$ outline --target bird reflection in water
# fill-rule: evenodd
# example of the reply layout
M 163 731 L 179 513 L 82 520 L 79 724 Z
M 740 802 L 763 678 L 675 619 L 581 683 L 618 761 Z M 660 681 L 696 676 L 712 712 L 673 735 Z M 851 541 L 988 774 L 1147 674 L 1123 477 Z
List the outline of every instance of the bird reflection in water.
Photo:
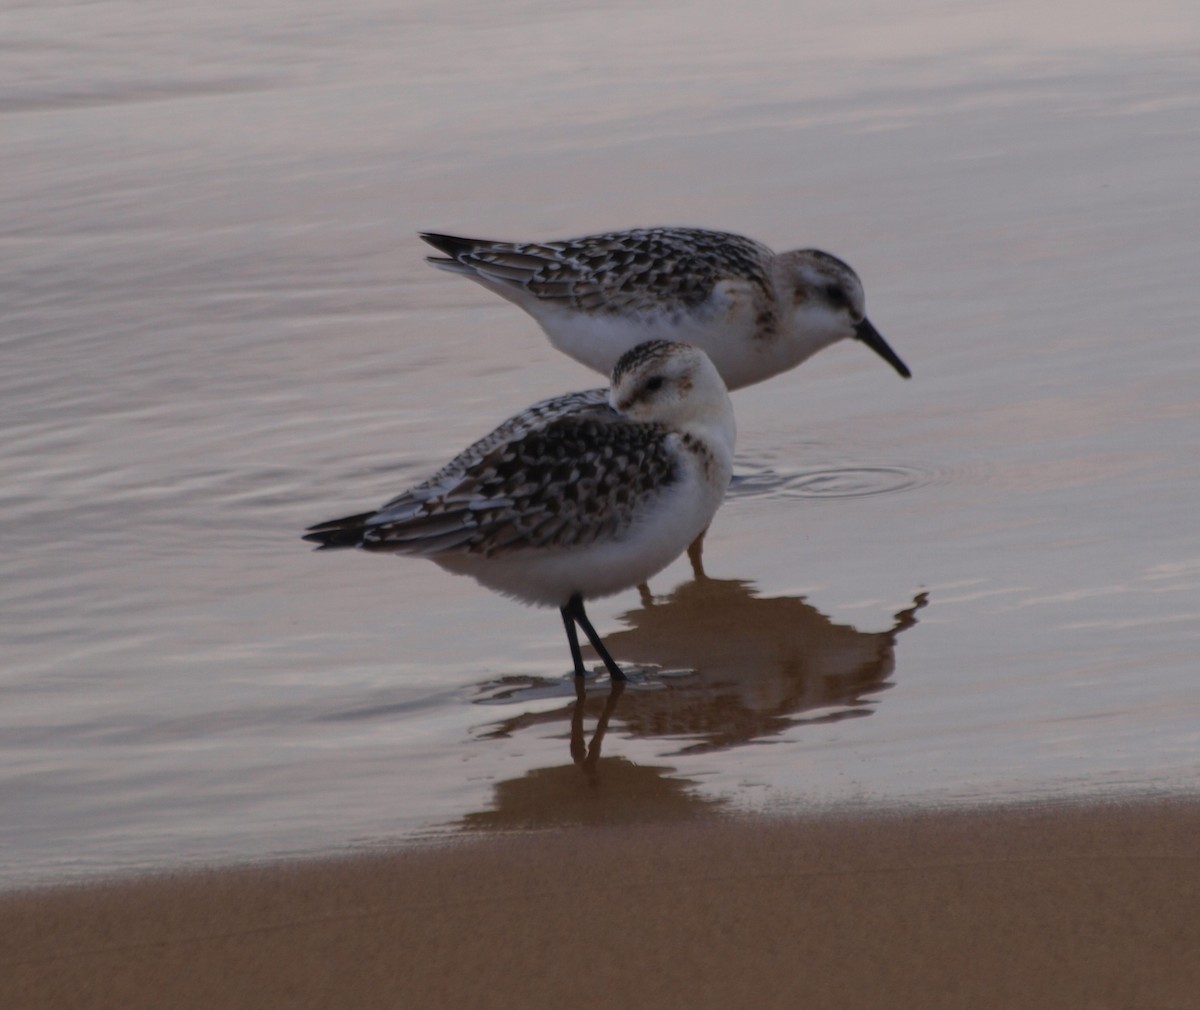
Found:
M 680 754 L 728 748 L 775 736 L 794 726 L 868 715 L 875 695 L 889 687 L 895 666 L 894 649 L 899 634 L 916 624 L 916 613 L 927 604 L 927 593 L 916 594 L 911 605 L 895 615 L 891 629 L 869 633 L 832 621 L 800 597 L 759 597 L 750 581 L 701 578 L 683 584 L 667 596 L 643 598 L 642 606 L 619 617 L 628 629 L 607 635 L 606 643 L 617 660 L 632 664 L 652 664 L 664 672 L 635 679 L 624 695 L 615 690 L 604 697 L 585 697 L 581 686 L 573 704 L 547 712 L 525 713 L 488 725 L 484 737 L 506 737 L 527 728 L 570 721 L 572 760 L 594 776 L 604 735 L 615 714 L 627 735 L 678 741 Z M 481 686 L 480 704 L 510 704 L 559 695 L 570 690 L 566 681 L 509 678 Z M 591 743 L 585 745 L 583 725 L 588 716 L 598 721 Z M 688 671 L 684 676 L 670 676 L 668 670 Z
M 601 747 L 610 719 L 628 681 L 612 681 L 590 739 L 585 734 L 586 687 L 579 678 L 570 677 L 577 698 L 570 710 L 570 750 L 574 765 L 535 768 L 518 777 L 497 782 L 491 808 L 467 814 L 458 825 L 459 829 L 487 831 L 592 825 L 611 825 L 696 819 L 709 816 L 725 807 L 726 799 L 704 797 L 695 789 L 696 783 L 677 774 L 675 768 L 634 763 L 623 757 L 601 758 Z M 562 711 L 553 713 L 550 721 L 559 721 Z M 489 735 L 509 735 L 503 731 Z

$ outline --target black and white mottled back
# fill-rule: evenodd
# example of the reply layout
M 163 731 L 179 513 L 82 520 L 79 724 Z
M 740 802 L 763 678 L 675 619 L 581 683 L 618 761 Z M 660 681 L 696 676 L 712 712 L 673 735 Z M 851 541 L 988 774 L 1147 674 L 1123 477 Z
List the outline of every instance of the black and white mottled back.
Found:
M 737 235 L 700 229 L 659 227 L 628 230 L 547 242 L 511 243 L 469 239 L 424 232 L 420 237 L 449 255 L 449 262 L 431 256 L 431 264 L 465 274 L 476 273 L 481 283 L 491 282 L 526 291 L 535 298 L 583 311 L 612 314 L 643 307 L 648 300 L 668 314 L 695 311 L 707 302 L 715 285 L 732 276 L 744 277 L 765 298 L 770 298 L 771 278 L 767 267 L 773 254 L 770 249 L 754 240 Z

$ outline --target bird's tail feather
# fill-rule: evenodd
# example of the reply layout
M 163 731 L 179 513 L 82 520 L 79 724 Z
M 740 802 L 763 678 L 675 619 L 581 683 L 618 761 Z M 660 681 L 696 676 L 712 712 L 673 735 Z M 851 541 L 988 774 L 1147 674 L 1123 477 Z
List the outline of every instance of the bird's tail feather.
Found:
M 320 523 L 308 528 L 303 537 L 304 540 L 318 544 L 318 549 L 334 549 L 355 547 L 361 545 L 366 520 L 375 514 L 373 511 Z
M 478 247 L 496 244 L 487 240 L 472 239 L 431 232 L 420 232 L 418 237 L 451 258 L 452 260 L 463 254 L 475 251 Z M 440 263 L 439 259 L 429 258 L 429 262 Z

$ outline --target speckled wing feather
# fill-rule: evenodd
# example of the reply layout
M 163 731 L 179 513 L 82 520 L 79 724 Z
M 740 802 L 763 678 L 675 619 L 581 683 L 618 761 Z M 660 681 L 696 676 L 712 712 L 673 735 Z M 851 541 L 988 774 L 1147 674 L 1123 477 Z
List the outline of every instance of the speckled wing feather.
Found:
M 384 505 L 384 510 L 417 491 L 441 486 L 448 480 L 464 474 L 470 466 L 477 463 L 494 448 L 540 428 L 559 418 L 570 416 L 600 418 L 614 418 L 618 416 L 608 404 L 609 390 L 603 387 L 559 395 L 540 401 L 506 420 L 491 432 L 465 449 L 428 479 L 395 500 Z
M 768 247 L 740 235 L 685 228 L 650 228 L 588 236 L 572 240 L 519 244 L 460 238 L 425 232 L 420 236 L 450 258 L 428 258 L 432 264 L 529 292 L 539 299 L 586 311 L 620 311 L 651 300 L 660 308 L 695 309 L 709 300 L 717 283 L 733 280 L 753 286 L 768 302 L 772 296 L 767 268 L 774 255 Z
M 429 555 L 450 552 L 474 553 L 492 558 L 519 549 L 585 546 L 602 539 L 618 539 L 640 508 L 671 486 L 677 478 L 675 458 L 668 443 L 669 431 L 659 426 L 630 422 L 608 408 L 602 410 L 568 413 L 503 439 L 495 432 L 476 446 L 490 440 L 489 448 L 453 472 L 444 467 L 440 477 L 418 486 L 361 521 L 361 545 L 364 549 Z

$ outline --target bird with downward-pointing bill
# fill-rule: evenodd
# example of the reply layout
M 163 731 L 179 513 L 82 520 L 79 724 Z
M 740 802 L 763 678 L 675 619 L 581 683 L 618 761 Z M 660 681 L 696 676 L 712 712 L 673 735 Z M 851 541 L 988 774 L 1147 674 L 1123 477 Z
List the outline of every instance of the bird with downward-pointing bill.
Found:
M 558 350 L 607 376 L 622 353 L 644 340 L 659 339 L 688 342 L 707 352 L 730 391 L 758 382 L 793 368 L 824 348 L 848 338 L 866 344 L 906 379 L 911 373 L 866 316 L 863 285 L 854 270 L 839 258 L 817 249 L 799 249 L 777 254 L 761 243 L 736 234 L 694 228 L 662 227 L 634 229 L 545 242 L 499 242 L 424 232 L 420 237 L 444 254 L 427 260 L 440 269 L 463 275 L 519 306 L 536 320 Z

